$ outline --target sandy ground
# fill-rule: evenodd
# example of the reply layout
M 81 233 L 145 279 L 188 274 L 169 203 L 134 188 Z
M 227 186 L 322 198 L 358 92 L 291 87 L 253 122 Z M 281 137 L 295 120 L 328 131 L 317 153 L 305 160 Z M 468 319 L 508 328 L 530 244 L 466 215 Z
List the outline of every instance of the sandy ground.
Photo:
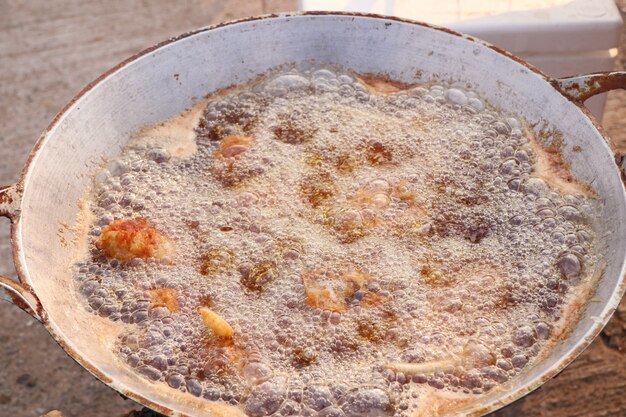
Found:
M 215 22 L 252 15 L 296 8 L 295 0 L 205 1 L 93 1 L 71 0 L 59 2 L 0 0 L 0 143 L 4 157 L 0 169 L 0 184 L 15 183 L 29 151 L 37 137 L 59 109 L 81 88 L 104 71 L 140 49 L 171 36 Z M 95 379 L 67 356 L 54 342 L 41 325 L 25 313 L 7 303 L 0 303 L 0 417 L 22 417 L 38 416 L 52 409 L 62 410 L 67 417 L 113 417 L 139 407 L 126 400 Z M 626 415 L 626 361 L 624 349 L 626 309 L 622 309 L 605 334 L 564 372 L 535 393 L 494 415 L 500 417 L 601 417 L 622 417 Z M 604 124 L 617 146 L 626 150 L 626 90 L 610 93 Z M 0 275 L 15 277 L 10 255 L 7 220 L 0 220 Z M 617 67 L 623 69 L 625 55 L 621 53 Z M 621 6 L 626 6 L 626 0 L 620 0 Z

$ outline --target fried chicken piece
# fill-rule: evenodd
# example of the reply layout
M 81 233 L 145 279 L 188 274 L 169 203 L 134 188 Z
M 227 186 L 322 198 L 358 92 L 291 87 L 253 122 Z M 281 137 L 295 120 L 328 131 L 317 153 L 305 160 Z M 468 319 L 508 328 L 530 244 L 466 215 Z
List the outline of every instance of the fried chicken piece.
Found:
M 242 285 L 249 290 L 257 292 L 263 292 L 268 285 L 278 278 L 278 270 L 274 261 L 267 260 L 263 260 L 252 266 L 250 270 L 243 273 L 240 281 Z
M 433 360 L 428 362 L 416 363 L 390 362 L 385 364 L 383 367 L 391 370 L 395 372 L 401 372 L 406 375 L 410 376 L 437 372 L 451 372 L 457 364 L 454 360 Z
M 355 269 L 352 269 L 338 273 L 332 271 L 318 270 L 307 271 L 302 274 L 302 281 L 305 287 L 306 305 L 324 310 L 336 312 L 343 312 L 347 310 L 348 306 L 348 300 L 353 297 L 357 296 L 357 291 L 361 291 L 358 295 L 361 306 L 371 306 L 377 304 L 380 300 L 380 296 L 371 292 L 365 288 L 366 283 L 371 282 L 371 277 Z
M 222 139 L 219 149 L 214 152 L 214 156 L 217 157 L 231 158 L 243 153 L 249 149 L 253 142 L 253 138 L 245 136 L 231 135 L 232 136 L 227 136 Z
M 488 261 L 480 261 L 463 259 L 454 261 L 453 265 L 446 266 L 439 263 L 428 261 L 423 264 L 419 272 L 421 277 L 427 285 L 442 290 L 431 300 L 435 309 L 447 309 L 449 297 L 447 288 L 466 289 L 469 295 L 463 298 L 462 303 L 463 307 L 473 305 L 480 305 L 483 311 L 489 312 L 507 309 L 518 302 L 515 287 L 510 284 L 509 274 L 505 268 L 493 264 Z
M 253 137 L 232 135 L 223 138 L 218 149 L 213 152 L 214 157 L 215 157 L 211 172 L 215 178 L 227 187 L 237 186 L 246 180 L 263 172 L 259 156 L 249 151 L 254 141 Z
M 115 220 L 103 229 L 97 242 L 97 246 L 101 248 L 106 256 L 110 258 L 114 258 L 124 262 L 136 258 L 148 258 L 152 257 L 161 260 L 174 254 L 175 247 L 172 241 L 153 227 L 144 218 L 135 218 L 133 219 Z
M 382 166 L 391 164 L 393 160 L 393 154 L 389 148 L 380 142 L 373 142 L 366 145 L 366 159 L 369 164 L 373 166 Z
M 335 232 L 342 243 L 352 243 L 360 239 L 368 234 L 374 225 L 378 224 L 379 220 L 371 210 L 362 210 L 358 207 L 348 206 L 337 206 L 330 209 L 326 214 L 326 222 Z
M 384 209 L 391 203 L 390 194 L 391 187 L 386 180 L 374 180 L 365 186 L 358 189 L 354 197 L 350 201 L 361 206 L 378 209 Z
M 327 222 L 335 231 L 343 243 L 351 243 L 367 235 L 376 227 L 390 224 L 389 220 L 383 220 L 381 213 L 392 204 L 392 199 L 404 203 L 405 210 L 391 222 L 392 227 L 397 226 L 398 234 L 407 233 L 415 229 L 419 229 L 426 218 L 426 211 L 416 204 L 416 195 L 409 187 L 407 181 L 403 180 L 392 186 L 385 180 L 377 179 L 357 189 L 353 196 L 348 199 L 346 204 L 331 207 L 327 212 Z
M 304 177 L 300 185 L 300 193 L 304 201 L 308 202 L 314 209 L 318 207 L 337 194 L 338 190 L 332 177 L 327 171 L 317 171 Z
M 234 254 L 230 249 L 219 247 L 212 247 L 201 259 L 200 271 L 201 275 L 210 276 L 218 274 L 228 270 L 232 265 Z
M 420 269 L 420 276 L 424 279 L 425 283 L 432 287 L 448 287 L 452 286 L 455 282 L 454 278 L 446 274 L 436 267 L 428 263 L 423 265 Z
M 226 320 L 216 313 L 206 307 L 201 307 L 197 310 L 201 315 L 204 323 L 217 337 L 222 338 L 228 339 L 232 338 L 234 334 L 234 330 Z
M 178 303 L 175 296 L 177 292 L 171 288 L 159 288 L 157 289 L 148 290 L 151 296 L 151 307 L 166 307 L 170 312 L 174 312 L 178 311 Z
M 280 123 L 272 129 L 275 139 L 284 143 L 295 145 L 301 144 L 310 141 L 314 136 L 317 131 L 317 129 L 309 127 L 311 121 L 304 122 L 294 119 L 288 114 L 279 115 Z

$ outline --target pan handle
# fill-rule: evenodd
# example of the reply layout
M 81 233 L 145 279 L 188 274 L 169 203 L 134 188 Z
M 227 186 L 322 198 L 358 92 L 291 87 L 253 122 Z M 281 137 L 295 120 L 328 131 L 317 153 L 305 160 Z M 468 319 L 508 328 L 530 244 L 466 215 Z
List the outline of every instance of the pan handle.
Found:
M 38 320 L 42 322 L 43 312 L 40 301 L 28 284 L 21 282 L 17 282 L 5 277 L 0 276 L 0 298 L 11 302 L 30 314 Z M 18 219 L 21 196 L 17 184 L 12 186 L 0 187 L 0 216 L 8 217 L 13 224 Z
M 0 299 L 3 299 L 12 303 L 28 313 L 36 319 L 42 322 L 43 310 L 39 301 L 39 300 L 27 284 L 19 283 L 7 278 L 0 276 Z
M 626 89 L 626 71 L 614 71 L 612 72 L 605 72 L 574 76 L 551 80 L 551 84 L 564 95 L 573 100 L 582 103 L 593 96 L 605 92 L 618 89 Z M 622 175 L 622 179 L 626 186 L 626 156 L 623 151 L 615 152 L 615 159 Z
M 551 82 L 555 88 L 574 101 L 583 102 L 595 95 L 612 90 L 619 89 L 626 89 L 626 71 L 615 71 L 611 72 L 605 72 L 554 79 Z
M 19 208 L 21 200 L 21 196 L 19 191 L 17 185 L 8 186 L 0 187 L 0 216 L 8 217 L 13 223 L 16 219 L 19 214 Z

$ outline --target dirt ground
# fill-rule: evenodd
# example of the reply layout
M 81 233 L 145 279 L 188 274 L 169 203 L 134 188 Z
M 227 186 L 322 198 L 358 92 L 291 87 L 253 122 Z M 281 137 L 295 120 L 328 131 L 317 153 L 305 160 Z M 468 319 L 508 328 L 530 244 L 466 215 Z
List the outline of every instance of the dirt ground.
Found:
M 3 161 L 0 165 L 0 184 L 15 183 L 28 153 L 38 136 L 59 109 L 81 88 L 104 71 L 140 49 L 177 34 L 216 22 L 252 15 L 297 8 L 295 0 L 244 0 L 222 1 L 213 0 L 157 1 L 98 1 L 68 0 L 61 2 L 0 0 L 0 142 Z M 99 382 L 68 357 L 38 322 L 9 303 L 0 303 L 0 417 L 35 417 L 54 409 L 62 410 L 66 417 L 113 417 L 140 408 Z M 560 375 L 532 394 L 492 416 L 495 417 L 625 417 L 626 411 L 626 302 L 604 332 L 588 350 Z M 604 124 L 617 146 L 626 150 L 626 90 L 610 93 Z M 15 277 L 8 238 L 8 221 L 0 221 L 0 275 Z M 623 41 L 617 67 L 624 69 L 626 45 Z M 622 10 L 626 12 L 626 0 L 618 0 Z

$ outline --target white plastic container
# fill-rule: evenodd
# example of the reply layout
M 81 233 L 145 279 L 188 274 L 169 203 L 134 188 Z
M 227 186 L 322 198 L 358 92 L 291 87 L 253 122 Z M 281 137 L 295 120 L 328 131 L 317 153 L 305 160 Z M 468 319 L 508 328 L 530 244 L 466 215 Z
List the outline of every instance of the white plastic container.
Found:
M 443 26 L 483 39 L 524 59 L 537 67 L 550 76 L 554 77 L 613 70 L 623 21 L 613 0 L 317 0 L 299 0 L 300 10 L 329 10 L 377 13 L 413 19 Z M 601 120 L 606 100 L 606 94 L 591 98 L 586 106 Z

